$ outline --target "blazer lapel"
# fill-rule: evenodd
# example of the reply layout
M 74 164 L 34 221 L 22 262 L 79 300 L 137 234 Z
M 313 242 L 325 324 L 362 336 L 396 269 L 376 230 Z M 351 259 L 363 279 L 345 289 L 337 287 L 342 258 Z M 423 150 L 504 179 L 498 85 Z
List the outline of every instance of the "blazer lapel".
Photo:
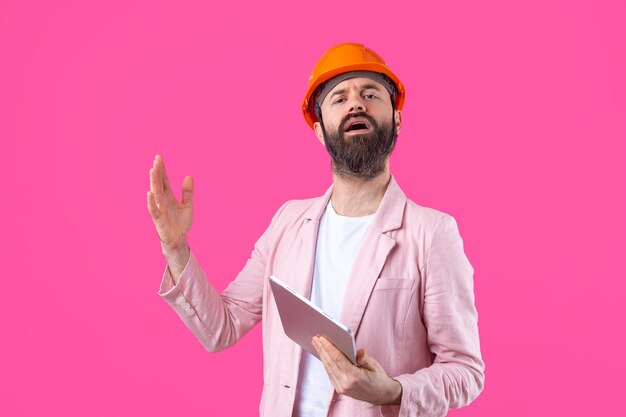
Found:
M 295 279 L 291 286 L 296 292 L 304 296 L 305 298 L 310 299 L 314 269 L 315 258 L 318 233 L 321 217 L 326 208 L 332 194 L 333 185 L 331 185 L 323 196 L 319 198 L 314 204 L 305 211 L 302 219 L 302 223 L 298 232 L 299 237 L 296 242 L 297 246 L 293 252 L 297 260 L 297 273 L 293 274 Z
M 379 207 L 365 236 L 364 241 L 356 257 L 355 262 L 351 271 L 342 307 L 341 322 L 350 328 L 356 336 L 361 320 L 378 276 L 390 252 L 396 245 L 395 239 L 386 233 L 399 228 L 401 228 L 406 201 L 406 197 L 392 175 Z

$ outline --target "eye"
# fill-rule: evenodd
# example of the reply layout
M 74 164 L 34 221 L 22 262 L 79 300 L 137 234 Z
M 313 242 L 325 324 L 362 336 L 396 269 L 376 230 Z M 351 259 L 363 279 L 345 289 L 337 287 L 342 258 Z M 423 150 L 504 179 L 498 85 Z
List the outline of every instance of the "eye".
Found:
M 337 104 L 343 102 L 345 99 L 341 97 L 339 98 L 337 98 L 333 103 L 333 104 Z
M 377 97 L 373 94 L 369 93 L 370 94 L 365 94 L 364 97 L 370 99 L 376 98 Z

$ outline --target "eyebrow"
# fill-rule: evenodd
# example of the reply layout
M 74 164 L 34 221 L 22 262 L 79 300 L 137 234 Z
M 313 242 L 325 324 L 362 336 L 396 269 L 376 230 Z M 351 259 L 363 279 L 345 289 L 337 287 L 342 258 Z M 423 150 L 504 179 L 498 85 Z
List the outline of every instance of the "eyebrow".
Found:
M 375 84 L 368 83 L 368 84 L 363 85 L 360 90 L 364 90 L 373 89 L 379 92 L 383 91 Z M 329 99 L 331 99 L 336 95 L 344 94 L 346 90 L 347 89 L 339 89 L 334 92 L 330 95 Z

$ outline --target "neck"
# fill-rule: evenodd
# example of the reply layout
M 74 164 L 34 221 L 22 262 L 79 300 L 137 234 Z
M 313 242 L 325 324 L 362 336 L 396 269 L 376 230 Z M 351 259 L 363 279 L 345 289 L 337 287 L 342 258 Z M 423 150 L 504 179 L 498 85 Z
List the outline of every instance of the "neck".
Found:
M 356 217 L 374 214 L 377 210 L 387 188 L 391 175 L 387 164 L 384 171 L 375 177 L 370 179 L 364 179 L 341 175 L 341 176 L 333 172 L 333 189 L 331 197 L 332 205 L 337 214 L 344 216 Z

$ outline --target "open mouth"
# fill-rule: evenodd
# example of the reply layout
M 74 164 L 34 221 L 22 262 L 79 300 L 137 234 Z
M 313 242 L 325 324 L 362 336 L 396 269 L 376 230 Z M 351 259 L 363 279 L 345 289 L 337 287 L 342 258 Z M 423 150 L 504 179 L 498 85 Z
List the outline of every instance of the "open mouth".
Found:
M 345 130 L 345 132 L 364 132 L 369 131 L 370 127 L 369 123 L 365 120 L 359 118 L 350 122 L 347 126 Z

